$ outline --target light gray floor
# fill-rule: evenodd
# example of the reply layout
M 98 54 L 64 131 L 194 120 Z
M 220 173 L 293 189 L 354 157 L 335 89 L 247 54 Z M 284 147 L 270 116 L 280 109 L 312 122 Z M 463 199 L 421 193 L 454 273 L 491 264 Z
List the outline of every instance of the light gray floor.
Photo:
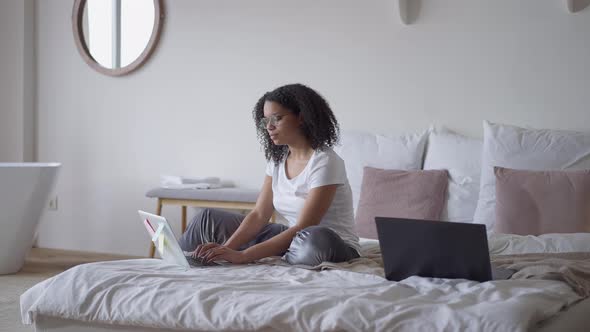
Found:
M 33 325 L 26 326 L 21 323 L 20 316 L 20 308 L 19 301 L 20 295 L 35 284 L 44 280 L 51 276 L 51 275 L 41 273 L 39 274 L 20 274 L 0 276 L 0 331 L 5 332 L 18 332 L 25 331 L 29 332 L 34 330 Z

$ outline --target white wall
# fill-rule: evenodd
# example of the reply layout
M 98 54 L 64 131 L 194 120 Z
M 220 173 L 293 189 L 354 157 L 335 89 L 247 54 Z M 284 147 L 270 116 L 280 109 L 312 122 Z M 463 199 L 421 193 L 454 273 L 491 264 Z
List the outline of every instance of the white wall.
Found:
M 590 7 L 574 15 L 567 12 L 564 1 L 546 0 L 468 0 L 422 1 L 420 16 L 413 26 L 400 25 L 394 0 L 314 0 L 284 1 L 266 0 L 228 1 L 182 0 L 166 1 L 166 21 L 159 47 L 143 68 L 127 77 L 113 78 L 98 74 L 85 64 L 75 49 L 71 29 L 71 1 L 38 0 L 38 74 L 39 159 L 64 162 L 57 189 L 60 210 L 47 214 L 41 226 L 38 246 L 146 255 L 148 240 L 136 216 L 136 209 L 154 209 L 155 202 L 144 197 L 144 192 L 157 183 L 161 173 L 203 176 L 218 176 L 246 187 L 258 187 L 263 177 L 264 158 L 259 148 L 251 118 L 251 108 L 262 93 L 284 83 L 303 82 L 318 90 L 330 101 L 343 129 L 399 132 L 421 130 L 435 122 L 474 136 L 481 136 L 482 119 L 530 126 L 589 130 L 590 42 Z M 178 209 L 163 211 L 178 224 Z
M 0 5 L 0 162 L 12 162 L 33 161 L 35 152 L 34 147 L 35 128 L 34 107 L 35 88 L 34 69 L 34 0 L 1 0 Z

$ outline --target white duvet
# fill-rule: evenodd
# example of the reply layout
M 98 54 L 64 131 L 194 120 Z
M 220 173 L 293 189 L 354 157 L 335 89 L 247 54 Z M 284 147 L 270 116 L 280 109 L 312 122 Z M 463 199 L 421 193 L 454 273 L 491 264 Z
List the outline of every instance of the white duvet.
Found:
M 374 274 L 338 270 L 316 271 L 287 266 L 265 265 L 252 265 L 197 268 L 185 271 L 156 259 L 132 260 L 95 263 L 78 266 L 34 286 L 21 296 L 22 319 L 25 324 L 32 324 L 38 314 L 76 320 L 149 327 L 200 330 L 288 330 L 325 331 L 336 330 L 359 331 L 451 331 L 462 330 L 485 331 L 524 331 L 580 299 L 564 282 L 546 280 L 509 280 L 480 283 L 471 281 L 412 277 L 400 282 L 392 282 Z

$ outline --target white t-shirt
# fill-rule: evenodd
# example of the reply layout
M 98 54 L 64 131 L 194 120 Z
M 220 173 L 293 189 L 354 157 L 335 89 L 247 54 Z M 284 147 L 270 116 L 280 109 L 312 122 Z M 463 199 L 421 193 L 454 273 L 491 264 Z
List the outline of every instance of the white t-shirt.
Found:
M 316 150 L 300 174 L 291 179 L 287 179 L 285 168 L 285 157 L 277 166 L 272 160 L 267 163 L 266 174 L 272 177 L 273 205 L 277 213 L 278 222 L 284 222 L 291 227 L 296 225 L 299 214 L 303 207 L 310 190 L 317 187 L 328 185 L 339 184 L 332 202 L 319 224 L 329 228 L 335 232 L 351 247 L 360 252 L 359 239 L 354 229 L 354 215 L 352 203 L 352 192 L 347 177 L 344 162 L 332 149 L 326 149 L 322 151 Z

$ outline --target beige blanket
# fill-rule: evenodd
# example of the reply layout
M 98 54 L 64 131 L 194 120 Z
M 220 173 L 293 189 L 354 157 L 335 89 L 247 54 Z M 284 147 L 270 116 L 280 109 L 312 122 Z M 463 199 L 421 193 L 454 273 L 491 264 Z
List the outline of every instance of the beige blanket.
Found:
M 492 266 L 511 269 L 517 271 L 509 279 L 534 279 L 557 280 L 565 282 L 577 293 L 585 298 L 590 296 L 590 253 L 584 252 L 574 252 L 570 253 L 530 254 L 506 255 L 495 255 L 491 257 Z M 368 248 L 363 248 L 362 257 L 348 262 L 340 263 L 325 262 L 316 266 L 309 266 L 301 265 L 297 267 L 313 270 L 324 270 L 333 269 L 372 274 L 384 277 L 383 262 L 379 246 Z M 259 263 L 290 266 L 277 257 L 263 259 Z
M 318 271 L 331 269 L 348 271 L 376 275 L 384 277 L 383 261 L 378 244 L 367 247 L 363 247 L 361 250 L 361 257 L 347 262 L 340 263 L 324 262 L 316 266 L 300 265 L 293 265 L 296 267 L 312 270 L 318 270 Z M 258 263 L 265 264 L 289 266 L 294 266 L 282 260 L 280 257 L 270 257 L 258 261 Z
M 490 257 L 493 266 L 516 270 L 517 272 L 512 275 L 511 279 L 537 279 L 558 280 L 566 282 L 575 291 L 581 296 L 585 297 L 590 297 L 590 253 L 586 252 L 573 252 L 569 253 L 530 254 L 508 255 L 498 255 Z

